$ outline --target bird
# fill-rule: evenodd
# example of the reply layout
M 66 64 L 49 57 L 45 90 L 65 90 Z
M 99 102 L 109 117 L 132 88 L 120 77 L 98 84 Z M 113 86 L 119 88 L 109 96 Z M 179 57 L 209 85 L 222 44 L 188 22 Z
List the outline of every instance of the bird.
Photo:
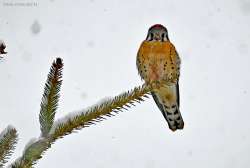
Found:
M 173 131 L 180 130 L 184 128 L 184 122 L 180 110 L 179 85 L 180 67 L 181 61 L 178 53 L 173 43 L 171 43 L 168 34 L 168 29 L 161 24 L 155 24 L 148 29 L 147 37 L 141 44 L 137 53 L 136 64 L 138 72 L 141 78 L 148 84 L 155 82 L 162 83 L 158 86 L 160 87 L 156 87 L 150 92 L 156 104 L 163 115 L 168 124 L 168 127 Z

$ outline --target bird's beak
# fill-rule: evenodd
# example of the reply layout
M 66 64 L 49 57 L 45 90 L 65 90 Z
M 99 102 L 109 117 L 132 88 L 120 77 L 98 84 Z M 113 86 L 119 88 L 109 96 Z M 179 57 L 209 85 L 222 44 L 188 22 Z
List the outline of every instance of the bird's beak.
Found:
M 161 35 L 158 33 L 155 34 L 155 39 L 158 40 L 162 39 L 161 38 Z

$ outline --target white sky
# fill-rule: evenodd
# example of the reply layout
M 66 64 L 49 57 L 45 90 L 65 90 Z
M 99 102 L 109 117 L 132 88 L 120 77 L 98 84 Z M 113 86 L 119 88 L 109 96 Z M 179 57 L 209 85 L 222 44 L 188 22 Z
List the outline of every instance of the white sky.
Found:
M 104 1 L 98 0 L 71 1 L 67 0 L 36 1 L 22 0 L 0 0 L 0 39 L 5 41 L 8 54 L 0 62 L 0 130 L 4 129 L 8 124 L 15 126 L 19 134 L 19 141 L 12 160 L 21 155 L 26 143 L 32 138 L 40 135 L 38 117 L 43 89 L 51 63 L 57 57 L 62 57 L 65 65 L 60 103 L 56 118 L 62 117 L 70 112 L 88 107 L 103 98 L 109 96 L 114 96 L 135 86 L 142 84 L 137 73 L 135 62 L 138 48 L 141 42 L 145 39 L 147 30 L 152 24 L 161 23 L 168 28 L 170 39 L 175 45 L 182 59 L 182 63 L 180 83 L 181 110 L 185 123 L 184 131 L 170 132 L 164 118 L 151 98 L 126 112 L 89 128 L 84 129 L 61 140 L 57 141 L 38 163 L 36 168 L 53 167 L 66 168 L 70 167 L 117 168 L 152 168 L 173 167 L 178 168 L 187 167 L 198 168 L 225 167 L 229 168 L 242 167 L 250 167 L 250 126 L 249 122 L 250 114 L 249 108 L 250 92 L 250 39 L 250 0 L 193 0 L 185 1 L 163 0 Z M 37 6 L 6 5 L 7 2 L 36 2 Z

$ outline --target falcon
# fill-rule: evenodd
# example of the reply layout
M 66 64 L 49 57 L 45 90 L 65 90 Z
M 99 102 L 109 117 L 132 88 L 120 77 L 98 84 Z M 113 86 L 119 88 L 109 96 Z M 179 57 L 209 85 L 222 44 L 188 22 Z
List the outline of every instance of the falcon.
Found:
M 179 107 L 180 107 L 179 88 L 180 64 L 180 58 L 176 50 L 174 45 L 169 40 L 167 28 L 160 24 L 157 24 L 150 27 L 146 38 L 141 44 L 137 54 L 137 58 L 136 63 L 139 74 L 146 84 L 157 83 L 161 83 L 159 87 L 155 87 L 151 93 L 154 100 L 164 117 L 167 122 L 169 127 L 172 131 L 176 131 L 178 129 L 183 129 L 184 123 Z

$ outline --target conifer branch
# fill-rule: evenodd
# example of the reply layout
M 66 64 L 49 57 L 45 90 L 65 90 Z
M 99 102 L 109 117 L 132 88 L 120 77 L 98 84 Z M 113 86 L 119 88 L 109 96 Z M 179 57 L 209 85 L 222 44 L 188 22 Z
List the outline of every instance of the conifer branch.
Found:
M 0 135 L 0 167 L 3 167 L 4 165 L 7 161 L 13 152 L 14 148 L 15 150 L 15 145 L 17 142 L 17 133 L 16 129 L 11 126 L 8 126 Z
M 145 100 L 142 98 L 148 98 L 148 94 L 151 90 L 149 86 L 144 85 L 140 87 L 135 87 L 132 91 L 128 91 L 117 96 L 98 105 L 92 107 L 86 111 L 84 111 L 79 114 L 66 119 L 67 120 L 61 123 L 60 122 L 55 125 L 54 128 L 50 134 L 51 140 L 52 142 L 59 138 L 60 138 L 84 127 L 89 127 L 89 126 L 97 123 L 104 120 L 108 117 L 114 116 L 116 114 L 123 111 L 128 110 L 131 106 L 135 106 L 135 103 L 139 103 Z
M 86 111 L 84 111 L 79 114 L 73 115 L 62 122 L 60 118 L 53 127 L 51 131 L 47 137 L 43 137 L 36 141 L 32 144 L 24 151 L 23 156 L 10 166 L 13 168 L 21 168 L 25 167 L 30 168 L 36 163 L 38 159 L 42 158 L 43 153 L 58 139 L 63 137 L 74 132 L 74 131 L 79 130 L 85 127 L 89 127 L 89 126 L 104 120 L 108 117 L 114 116 L 116 114 L 123 111 L 128 110 L 131 106 L 135 106 L 135 103 L 139 103 L 145 100 L 142 98 L 148 98 L 148 94 L 152 89 L 148 86 L 144 85 L 140 87 L 136 87 L 132 90 L 121 94 L 98 105 L 91 107 Z
M 61 59 L 57 58 L 53 63 L 50 69 L 46 83 L 44 88 L 44 92 L 41 103 L 40 115 L 39 116 L 40 126 L 42 137 L 46 137 L 50 131 L 54 121 L 56 110 L 58 106 L 59 97 L 60 97 L 59 93 L 62 82 L 62 74 L 63 64 Z
M 42 158 L 42 154 L 50 147 L 50 142 L 45 138 L 41 138 L 37 140 L 32 140 L 35 142 L 30 142 L 26 147 L 23 153 L 22 157 L 19 158 L 9 167 L 14 168 L 32 168 L 40 158 Z
M 56 140 L 83 128 L 97 123 L 104 120 L 108 117 L 114 116 L 118 113 L 126 110 L 137 103 L 144 101 L 144 98 L 148 98 L 148 94 L 153 90 L 154 86 L 150 84 L 151 85 L 144 85 L 136 87 L 132 90 L 123 93 L 111 99 L 105 101 L 100 104 L 93 106 L 86 110 L 82 111 L 79 113 L 74 113 L 68 117 L 59 120 L 54 123 L 54 118 L 58 103 L 60 87 L 62 82 L 62 68 L 63 64 L 59 57 L 52 65 L 45 87 L 45 89 L 41 105 L 41 109 L 39 119 L 41 126 L 41 137 L 34 141 L 28 144 L 23 153 L 23 155 L 12 164 L 9 166 L 12 168 L 30 168 L 41 158 L 44 153 Z

